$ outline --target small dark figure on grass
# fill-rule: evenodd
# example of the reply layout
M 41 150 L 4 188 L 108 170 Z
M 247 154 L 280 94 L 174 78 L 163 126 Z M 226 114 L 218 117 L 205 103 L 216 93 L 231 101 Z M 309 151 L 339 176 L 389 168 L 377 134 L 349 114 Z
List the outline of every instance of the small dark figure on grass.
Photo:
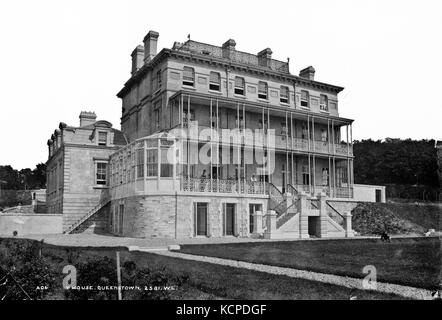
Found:
M 390 237 L 384 230 L 381 235 L 381 241 L 384 242 L 391 242 Z

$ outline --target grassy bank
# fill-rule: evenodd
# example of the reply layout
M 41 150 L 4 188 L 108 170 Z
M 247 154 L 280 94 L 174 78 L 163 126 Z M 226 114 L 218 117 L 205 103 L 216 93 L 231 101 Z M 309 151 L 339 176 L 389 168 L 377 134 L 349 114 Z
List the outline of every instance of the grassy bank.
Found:
M 45 266 L 45 273 L 49 270 L 53 279 L 49 292 L 36 298 L 49 299 L 87 299 L 93 294 L 92 299 L 115 299 L 116 291 L 109 294 L 91 292 L 73 295 L 62 289 L 62 282 L 65 275 L 61 272 L 66 265 L 73 265 L 79 270 L 78 277 L 79 285 L 115 285 L 115 254 L 117 250 L 121 251 L 121 263 L 123 267 L 123 285 L 141 285 L 138 281 L 142 281 L 142 286 L 166 284 L 174 289 L 163 294 L 149 295 L 135 294 L 131 291 L 123 291 L 123 299 L 349 299 L 350 294 L 355 295 L 360 299 L 401 299 L 395 295 L 359 290 L 351 290 L 344 287 L 306 280 L 274 275 L 242 269 L 179 259 L 157 255 L 152 253 L 130 252 L 123 248 L 84 248 L 66 247 L 42 244 L 35 241 L 19 239 L 0 239 L 0 263 L 6 267 L 11 260 L 11 254 L 20 255 L 19 260 L 26 256 L 32 256 Z M 33 283 L 28 288 L 23 280 L 24 287 L 31 291 Z M 20 269 L 21 265 L 16 263 L 15 267 Z M 41 274 L 37 269 L 34 274 Z
M 378 281 L 381 281 L 430 289 L 435 289 L 440 282 L 441 258 L 440 240 L 436 238 L 411 238 L 407 239 L 393 239 L 391 243 L 384 243 L 379 240 L 369 239 L 334 240 L 279 242 L 264 242 L 206 245 L 186 245 L 181 247 L 181 252 L 193 254 L 210 256 L 301 269 L 332 274 L 364 278 L 362 270 L 365 265 L 372 265 L 376 267 Z
M 353 229 L 363 235 L 379 234 L 384 231 L 390 234 L 409 234 L 422 235 L 430 229 L 442 230 L 442 207 L 435 204 L 394 203 L 360 203 L 352 211 L 352 221 Z

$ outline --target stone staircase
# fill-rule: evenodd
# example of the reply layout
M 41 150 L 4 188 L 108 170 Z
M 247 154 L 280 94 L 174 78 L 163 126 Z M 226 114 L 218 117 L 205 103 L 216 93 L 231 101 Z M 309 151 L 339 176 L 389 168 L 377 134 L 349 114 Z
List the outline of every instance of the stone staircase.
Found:
M 68 227 L 64 232 L 64 234 L 83 233 L 104 233 L 106 228 L 106 219 L 111 200 L 109 195 L 107 195 L 101 199 L 97 205 L 86 214 L 80 218 Z
M 318 237 L 325 238 L 350 237 L 354 236 L 351 227 L 351 213 L 342 214 L 328 202 L 325 194 L 321 193 L 314 197 L 310 196 L 304 192 L 299 193 L 293 186 L 287 185 L 287 193 L 283 194 L 273 185 L 269 184 L 269 211 L 265 216 L 265 228 L 263 236 L 267 239 L 288 239 Z

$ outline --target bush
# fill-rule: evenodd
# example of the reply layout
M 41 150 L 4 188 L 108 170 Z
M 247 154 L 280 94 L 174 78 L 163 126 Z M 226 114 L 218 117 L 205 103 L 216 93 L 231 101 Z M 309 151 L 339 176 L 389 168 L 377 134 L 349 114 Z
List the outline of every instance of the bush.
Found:
M 123 285 L 131 287 L 138 287 L 138 290 L 129 290 L 124 293 L 124 299 L 145 300 L 163 300 L 170 299 L 174 291 L 180 286 L 188 282 L 188 277 L 181 275 L 176 276 L 168 272 L 166 268 L 162 268 L 154 270 L 147 268 L 137 269 L 136 264 L 132 260 L 124 263 L 123 268 L 124 272 L 123 281 Z
M 55 290 L 56 279 L 57 275 L 54 269 L 40 257 L 40 248 L 41 244 L 37 242 L 25 241 L 19 241 L 10 239 L 6 239 L 2 243 L 0 254 L 0 267 L 1 272 L 0 277 L 7 281 L 2 287 L 0 291 L 1 295 L 0 299 L 10 300 L 33 299 L 44 299 L 47 295 L 52 294 Z
M 399 234 L 410 233 L 423 232 L 423 228 L 408 221 L 398 218 L 392 211 L 385 207 L 374 204 L 360 203 L 352 212 L 352 221 L 353 229 L 363 235 L 372 234 L 376 234 L 380 235 L 383 231 L 389 234 Z
M 101 259 L 95 259 L 82 263 L 77 266 L 77 287 L 80 289 L 73 289 L 65 290 L 65 297 L 69 299 L 76 300 L 117 300 L 117 290 L 100 290 L 100 288 L 108 286 L 117 286 L 117 282 L 116 265 L 114 260 L 105 257 Z M 86 287 L 91 287 L 91 290 L 84 288 Z

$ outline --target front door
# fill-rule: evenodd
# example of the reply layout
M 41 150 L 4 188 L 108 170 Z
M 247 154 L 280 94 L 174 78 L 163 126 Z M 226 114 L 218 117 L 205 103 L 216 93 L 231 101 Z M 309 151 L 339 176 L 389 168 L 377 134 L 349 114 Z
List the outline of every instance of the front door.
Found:
M 375 191 L 376 202 L 381 202 L 381 190 L 377 189 Z
M 225 235 L 234 235 L 235 215 L 235 204 L 230 203 L 226 203 L 225 206 Z
M 308 233 L 310 237 L 318 237 L 319 235 L 319 224 L 320 222 L 319 217 L 313 216 L 309 216 L 308 219 Z
M 249 232 L 252 233 L 253 233 L 254 229 L 254 215 L 257 211 L 261 211 L 262 212 L 260 204 L 249 204 Z
M 198 236 L 207 236 L 207 203 L 198 203 L 196 204 L 195 221 L 195 235 Z

